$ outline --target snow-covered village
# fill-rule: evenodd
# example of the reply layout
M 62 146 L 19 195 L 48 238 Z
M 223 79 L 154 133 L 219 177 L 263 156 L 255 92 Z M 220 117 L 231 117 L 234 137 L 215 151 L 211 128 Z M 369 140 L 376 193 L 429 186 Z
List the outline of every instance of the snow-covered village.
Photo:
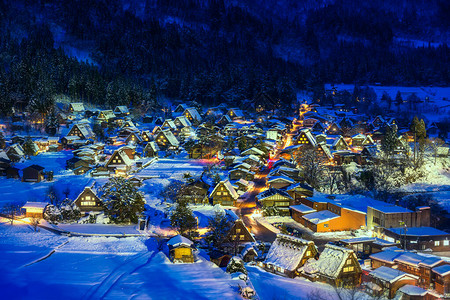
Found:
M 428 38 L 404 24 L 405 11 L 383 0 L 365 5 L 350 1 L 304 1 L 302 8 L 290 1 L 281 4 L 271 0 L 257 9 L 250 0 L 228 1 L 113 1 L 107 6 L 101 1 L 18 1 L 14 5 L 0 0 L 0 219 L 0 299 L 302 299 L 317 300 L 364 299 L 429 300 L 450 299 L 450 92 L 446 18 L 449 7 L 437 0 L 431 7 L 417 0 L 407 18 L 422 18 L 426 28 L 440 28 L 442 43 L 427 30 Z M 398 22 L 380 22 L 368 17 L 371 13 L 382 14 L 386 8 Z M 340 29 L 332 29 L 320 21 L 331 15 L 341 17 Z M 340 59 L 339 51 L 353 51 L 355 62 Z M 390 59 L 370 49 L 389 45 Z M 272 30 L 257 27 L 269 20 Z M 322 41 L 336 38 L 340 42 L 332 45 Z M 290 43 L 297 38 L 300 43 L 295 49 Z M 411 64 L 402 70 L 403 58 Z M 346 17 L 361 21 L 358 26 Z M 306 18 L 296 22 L 294 15 Z

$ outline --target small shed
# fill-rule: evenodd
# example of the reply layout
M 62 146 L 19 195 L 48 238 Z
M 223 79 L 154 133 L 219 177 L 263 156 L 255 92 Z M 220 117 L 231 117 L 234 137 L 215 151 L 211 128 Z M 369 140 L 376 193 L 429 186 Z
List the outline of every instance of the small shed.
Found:
M 167 242 L 167 244 L 169 247 L 169 255 L 172 262 L 177 263 L 193 263 L 195 259 L 194 260 L 193 247 L 193 242 L 190 240 L 180 235 L 176 235 Z
M 23 171 L 22 181 L 27 182 L 41 182 L 43 179 L 44 181 L 44 171 L 43 173 L 44 167 L 37 165 L 31 165 L 31 166 L 24 168 Z
M 21 208 L 25 210 L 25 215 L 26 217 L 30 217 L 43 218 L 43 216 L 45 209 L 48 204 L 49 203 L 43 202 L 28 202 Z

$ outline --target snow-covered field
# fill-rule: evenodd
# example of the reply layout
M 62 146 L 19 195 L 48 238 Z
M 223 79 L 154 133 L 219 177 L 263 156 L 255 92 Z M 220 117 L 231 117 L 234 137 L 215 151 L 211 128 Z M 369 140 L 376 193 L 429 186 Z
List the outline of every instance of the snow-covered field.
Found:
M 239 299 L 238 288 L 239 281 L 232 280 L 230 275 L 210 262 L 202 258 L 194 264 L 172 264 L 164 253 L 156 251 L 157 241 L 142 237 L 125 238 L 97 237 L 63 237 L 46 231 L 34 232 L 26 225 L 16 224 L 12 226 L 8 224 L 0 224 L 0 289 L 2 293 L 2 299 L 153 299 L 164 299 L 170 294 L 172 299 L 217 299 L 223 297 L 227 299 Z M 49 255 L 56 248 L 55 252 Z

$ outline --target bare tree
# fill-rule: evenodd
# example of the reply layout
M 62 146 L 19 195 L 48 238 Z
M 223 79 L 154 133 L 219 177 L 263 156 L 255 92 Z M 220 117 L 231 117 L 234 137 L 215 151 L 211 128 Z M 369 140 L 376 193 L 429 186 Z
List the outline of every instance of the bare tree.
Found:
M 35 232 L 39 231 L 38 230 L 38 226 L 40 223 L 40 219 L 36 217 L 31 217 L 30 222 L 30 224 Z
M 324 160 L 318 152 L 318 151 L 312 148 L 306 148 L 300 152 L 298 157 L 295 158 L 298 165 L 301 170 L 306 181 L 309 184 L 314 188 L 317 189 L 320 187 L 322 178 L 323 180 L 323 175 L 326 169 L 325 162 Z
M 436 166 L 438 154 L 439 148 L 443 147 L 445 144 L 445 143 L 442 139 L 436 138 L 432 138 L 427 141 L 427 145 L 432 152 L 434 157 L 434 163 Z
M 2 211 L 6 218 L 10 219 L 10 224 L 13 225 L 15 218 L 21 214 L 21 207 L 19 204 L 15 203 L 8 203 L 4 205 Z

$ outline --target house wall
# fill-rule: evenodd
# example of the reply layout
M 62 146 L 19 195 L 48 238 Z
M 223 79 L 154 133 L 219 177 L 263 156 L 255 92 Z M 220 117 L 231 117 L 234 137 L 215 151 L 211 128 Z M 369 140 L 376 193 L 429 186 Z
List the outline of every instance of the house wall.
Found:
M 84 190 L 75 201 L 75 203 L 80 210 L 80 212 L 101 211 L 103 210 L 102 204 L 100 200 L 94 193 L 89 190 Z M 82 202 L 95 202 L 95 205 L 83 205 Z
M 434 279 L 435 286 L 435 290 L 440 294 L 449 294 L 450 292 L 450 274 L 445 276 L 441 276 L 436 274 L 435 281 Z

